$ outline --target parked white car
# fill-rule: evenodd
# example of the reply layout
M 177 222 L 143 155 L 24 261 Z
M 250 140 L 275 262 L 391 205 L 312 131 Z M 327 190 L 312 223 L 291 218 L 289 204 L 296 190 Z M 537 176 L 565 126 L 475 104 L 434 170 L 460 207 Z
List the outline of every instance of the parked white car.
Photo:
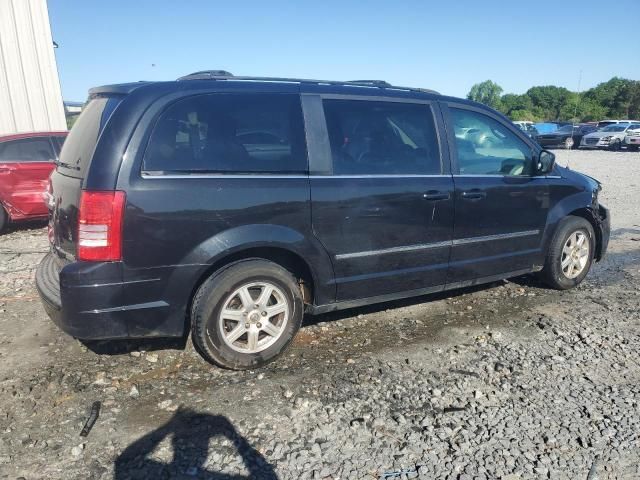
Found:
M 626 136 L 635 131 L 640 132 L 640 122 L 638 123 L 623 123 L 611 124 L 601 129 L 586 135 L 581 139 L 580 148 L 620 150 L 624 144 Z
M 602 120 L 598 122 L 597 123 L 597 127 L 600 129 L 609 125 L 616 124 L 625 123 L 638 123 L 638 121 L 629 119 L 624 120 L 616 119 L 605 119 L 607 120 Z
M 636 151 L 640 150 L 640 130 L 632 130 L 630 129 L 624 139 L 624 144 L 629 150 Z

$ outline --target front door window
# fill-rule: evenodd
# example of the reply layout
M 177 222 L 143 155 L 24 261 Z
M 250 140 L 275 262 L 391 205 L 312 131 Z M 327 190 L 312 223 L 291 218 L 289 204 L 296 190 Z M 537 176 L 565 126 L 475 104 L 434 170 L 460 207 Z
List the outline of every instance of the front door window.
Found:
M 494 175 L 529 176 L 533 174 L 534 163 L 531 150 L 526 144 L 504 125 L 490 117 L 477 112 L 463 109 L 450 108 L 456 143 L 459 174 L 464 175 Z

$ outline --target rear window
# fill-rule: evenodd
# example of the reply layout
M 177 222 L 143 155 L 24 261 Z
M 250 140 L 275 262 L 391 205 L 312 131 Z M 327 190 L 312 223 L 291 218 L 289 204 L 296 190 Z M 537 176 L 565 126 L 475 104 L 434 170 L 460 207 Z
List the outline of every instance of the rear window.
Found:
M 48 137 L 39 137 L 37 138 L 21 139 L 0 143 L 0 161 L 5 162 L 44 162 L 53 161 L 55 155 Z
M 114 110 L 120 102 L 121 97 L 99 97 L 90 101 L 84 109 L 64 142 L 60 155 L 60 162 L 58 169 L 64 171 L 65 175 L 83 178 L 92 156 L 100 134 Z
M 299 96 L 287 94 L 213 94 L 193 96 L 173 103 L 160 116 L 152 132 L 144 157 L 143 171 L 160 175 L 164 172 L 187 173 L 234 173 L 238 174 L 257 173 L 302 173 L 307 171 L 307 162 L 302 115 Z

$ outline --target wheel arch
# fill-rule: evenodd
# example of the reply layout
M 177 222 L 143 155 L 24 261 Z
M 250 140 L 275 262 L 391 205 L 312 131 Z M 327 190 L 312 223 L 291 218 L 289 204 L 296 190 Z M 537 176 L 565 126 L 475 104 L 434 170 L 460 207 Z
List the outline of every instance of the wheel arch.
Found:
M 602 233 L 599 223 L 597 219 L 597 215 L 591 207 L 582 207 L 572 211 L 567 215 L 572 216 L 581 217 L 589 222 L 593 228 L 596 239 L 595 252 L 594 257 L 596 261 L 599 261 L 602 257 L 603 242 Z
M 551 242 L 562 220 L 568 216 L 575 216 L 583 218 L 592 225 L 596 238 L 595 260 L 598 261 L 603 257 L 603 237 L 597 210 L 597 205 L 594 206 L 593 196 L 582 193 L 575 195 L 566 198 L 554 206 L 549 213 L 545 229 L 543 243 L 543 252 L 547 252 Z
M 333 267 L 328 253 L 310 231 L 304 234 L 289 227 L 269 224 L 259 224 L 257 225 L 246 225 L 226 230 L 206 240 L 197 246 L 183 259 L 182 263 L 203 266 L 197 273 L 195 282 L 190 282 L 190 287 L 186 313 L 188 318 L 195 293 L 205 280 L 215 272 L 234 263 L 251 258 L 257 258 L 271 261 L 292 272 L 300 282 L 305 303 L 329 303 L 335 301 L 335 289 Z
M 312 269 L 308 263 L 297 253 L 287 248 L 270 246 L 254 246 L 241 249 L 220 257 L 205 269 L 200 274 L 191 292 L 188 313 L 190 310 L 192 301 L 195 294 L 202 284 L 212 275 L 216 272 L 235 263 L 250 259 L 260 259 L 274 262 L 289 271 L 298 279 L 305 304 L 312 304 L 314 300 L 316 280 Z

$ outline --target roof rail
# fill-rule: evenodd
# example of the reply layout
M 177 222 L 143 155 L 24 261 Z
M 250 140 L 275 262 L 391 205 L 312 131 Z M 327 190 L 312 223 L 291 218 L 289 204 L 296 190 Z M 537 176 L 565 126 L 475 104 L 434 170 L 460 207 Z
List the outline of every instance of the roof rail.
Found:
M 233 74 L 225 70 L 203 70 L 186 75 L 179 78 L 176 80 L 184 80 L 207 79 L 216 79 L 220 78 L 222 79 L 226 78 L 233 77 Z
M 426 93 L 439 95 L 438 91 L 422 88 L 394 86 L 383 80 L 370 80 L 338 81 L 318 80 L 294 78 L 274 77 L 266 77 L 236 76 L 224 70 L 207 70 L 197 72 L 178 78 L 177 81 L 194 80 L 211 80 L 253 82 L 291 83 L 304 84 L 327 85 L 389 89 L 401 91 L 408 91 Z
M 383 80 L 352 80 L 344 83 L 372 86 L 381 87 L 391 87 L 393 86 L 389 83 Z

